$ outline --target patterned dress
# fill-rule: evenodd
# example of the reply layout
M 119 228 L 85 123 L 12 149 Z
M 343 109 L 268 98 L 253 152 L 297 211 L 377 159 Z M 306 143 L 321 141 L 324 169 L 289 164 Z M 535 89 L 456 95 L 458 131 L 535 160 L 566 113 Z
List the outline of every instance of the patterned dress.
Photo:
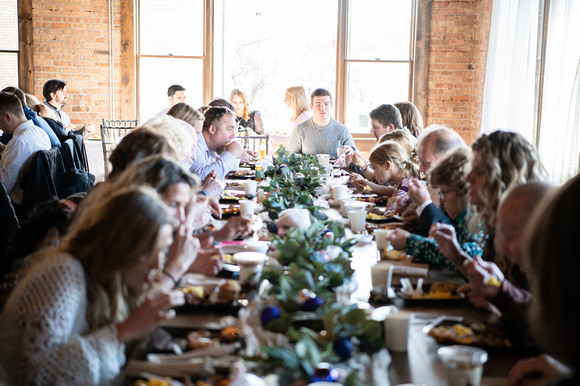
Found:
M 441 253 L 435 240 L 431 238 L 427 238 L 416 234 L 410 234 L 407 240 L 404 251 L 408 255 L 425 262 L 432 264 L 437 264 L 447 268 L 455 269 L 455 265 Z M 468 228 L 468 221 L 466 221 L 467 211 L 465 208 L 455 221 L 455 228 L 457 239 L 461 247 L 469 256 L 482 255 L 483 251 L 479 242 L 482 238 L 482 234 L 472 235 Z

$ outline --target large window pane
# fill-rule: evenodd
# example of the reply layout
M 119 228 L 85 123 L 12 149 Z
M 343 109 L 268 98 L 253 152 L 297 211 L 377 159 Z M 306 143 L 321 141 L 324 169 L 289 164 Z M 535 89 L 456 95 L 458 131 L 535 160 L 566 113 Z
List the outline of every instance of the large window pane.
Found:
M 9 86 L 18 86 L 18 60 L 17 53 L 0 53 L 0 69 L 2 69 L 0 72 L 0 89 Z
M 334 96 L 336 73 L 336 44 L 338 0 L 294 0 L 290 6 L 280 6 L 279 2 L 266 0 L 216 0 L 215 40 L 215 63 L 214 96 L 228 98 L 233 88 L 240 88 L 247 94 L 254 109 L 261 110 L 266 131 L 285 131 L 290 124 L 290 113 L 284 102 L 286 87 L 302 85 L 308 93 L 319 87 L 326 87 Z
M 355 59 L 408 60 L 410 52 L 410 38 L 412 14 L 412 0 L 360 0 L 350 2 L 348 48 L 348 59 Z
M 19 49 L 18 32 L 18 15 L 17 0 L 2 0 L 0 3 L 0 50 L 11 50 L 17 51 Z M 2 70 L 6 67 L 0 67 Z
M 350 63 L 347 67 L 347 94 L 346 125 L 352 133 L 370 133 L 370 119 L 368 115 L 371 110 L 382 104 L 408 100 L 409 68 L 409 64 L 405 63 Z
M 202 106 L 202 60 L 198 59 L 154 58 L 141 58 L 139 64 L 139 101 L 140 123 L 155 116 L 160 111 L 169 106 L 169 102 L 167 98 L 167 88 L 173 84 L 180 84 L 186 88 L 186 102 L 196 108 Z
M 203 0 L 139 0 L 140 22 L 140 54 L 145 55 L 203 56 L 203 48 L 204 4 Z

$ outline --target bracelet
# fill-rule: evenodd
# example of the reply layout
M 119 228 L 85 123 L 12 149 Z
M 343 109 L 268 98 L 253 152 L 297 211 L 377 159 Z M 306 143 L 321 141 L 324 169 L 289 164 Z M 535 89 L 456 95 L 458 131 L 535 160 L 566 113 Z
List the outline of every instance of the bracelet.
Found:
M 367 171 L 369 166 L 368 167 L 368 163 L 365 163 L 365 168 L 363 169 L 361 168 L 363 172 L 366 172 Z
M 165 270 L 162 270 L 161 272 L 171 279 L 174 283 L 174 288 L 178 286 L 179 281 L 174 278 L 170 273 Z

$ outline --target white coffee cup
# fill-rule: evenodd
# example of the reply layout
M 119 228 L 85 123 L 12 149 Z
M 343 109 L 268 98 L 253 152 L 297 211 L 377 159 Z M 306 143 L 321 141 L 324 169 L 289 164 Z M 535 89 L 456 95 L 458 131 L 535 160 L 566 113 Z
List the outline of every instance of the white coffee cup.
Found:
M 336 185 L 332 187 L 332 199 L 335 200 L 340 200 L 346 198 L 348 190 L 347 186 L 343 185 Z
M 392 283 L 392 274 L 393 276 L 394 265 L 387 262 L 381 261 L 371 267 L 371 282 L 373 287 L 378 286 L 382 286 L 383 284 L 386 288 L 390 288 Z
M 317 156 L 321 165 L 328 165 L 330 161 L 330 154 L 318 154 Z
M 384 229 L 378 228 L 380 229 L 375 229 L 374 234 L 377 247 L 378 250 L 382 250 L 386 248 L 388 248 L 389 244 L 388 237 L 392 231 L 391 229 Z
M 366 217 L 366 210 L 361 209 L 348 210 L 351 231 L 355 233 L 361 232 L 365 229 Z
M 337 158 L 341 156 L 344 152 L 344 149 L 341 147 L 340 147 L 336 149 L 337 154 Z
M 256 201 L 252 200 L 241 200 L 239 201 L 240 207 L 240 215 L 245 215 L 249 216 L 253 215 L 256 207 Z
M 384 325 L 385 339 L 385 343 L 388 350 L 394 352 L 406 352 L 408 344 L 409 328 L 411 322 L 415 314 L 404 311 L 399 311 L 394 313 L 389 314 L 385 320 Z
M 249 180 L 244 182 L 244 190 L 246 195 L 250 196 L 255 196 L 257 191 L 257 182 L 253 180 Z
M 262 270 L 264 264 L 267 259 L 267 255 L 257 252 L 242 252 L 234 254 L 234 258 L 236 262 L 240 268 L 239 280 L 240 284 L 248 283 L 253 284 L 258 284 Z

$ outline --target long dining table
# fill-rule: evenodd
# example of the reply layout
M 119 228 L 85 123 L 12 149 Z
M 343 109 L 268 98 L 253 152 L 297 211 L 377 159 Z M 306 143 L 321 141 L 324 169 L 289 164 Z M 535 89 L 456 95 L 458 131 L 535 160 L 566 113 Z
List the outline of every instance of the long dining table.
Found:
M 352 266 L 357 286 L 351 296 L 352 301 L 360 304 L 361 308 L 372 308 L 388 305 L 395 305 L 398 309 L 412 312 L 416 315 L 410 326 L 407 353 L 390 353 L 391 361 L 386 375 L 391 385 L 399 385 L 406 384 L 435 386 L 448 384 L 445 365 L 437 358 L 437 350 L 442 346 L 424 332 L 424 327 L 439 316 L 458 317 L 468 320 L 486 323 L 498 323 L 498 316 L 490 311 L 475 308 L 466 301 L 460 302 L 430 302 L 417 303 L 407 302 L 399 297 L 392 297 L 387 301 L 380 303 L 373 302 L 369 297 L 372 289 L 371 268 L 380 260 L 375 241 L 358 242 L 353 249 Z M 507 384 L 507 375 L 514 364 L 521 359 L 533 353 L 509 349 L 497 348 L 488 351 L 488 360 L 484 367 L 482 385 L 494 386 Z M 222 328 L 223 313 L 207 312 L 203 313 L 180 313 L 173 319 L 165 320 L 161 327 L 172 328 L 193 329 L 197 328 L 216 329 Z M 447 281 L 461 282 L 462 278 L 453 272 L 429 268 L 425 273 L 424 282 Z M 395 283 L 405 276 L 406 269 L 394 271 L 393 283 Z

